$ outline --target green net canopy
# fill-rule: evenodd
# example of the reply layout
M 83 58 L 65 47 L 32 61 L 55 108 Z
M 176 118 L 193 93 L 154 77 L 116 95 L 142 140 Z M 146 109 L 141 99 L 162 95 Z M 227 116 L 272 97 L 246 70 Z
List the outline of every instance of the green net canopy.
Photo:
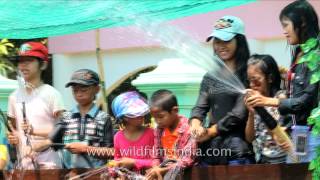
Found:
M 24 39 L 46 37 L 75 33 L 105 27 L 111 27 L 131 25 L 133 21 L 132 18 L 125 18 L 128 10 L 139 16 L 145 16 L 169 20 L 182 17 L 219 10 L 252 2 L 256 0 L 2 0 L 0 3 L 0 38 L 19 39 Z

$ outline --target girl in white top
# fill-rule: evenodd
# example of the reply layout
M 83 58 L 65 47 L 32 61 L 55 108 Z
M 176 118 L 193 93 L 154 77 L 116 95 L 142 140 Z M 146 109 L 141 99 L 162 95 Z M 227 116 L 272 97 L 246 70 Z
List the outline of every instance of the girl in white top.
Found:
M 32 150 L 32 146 L 42 142 L 47 138 L 48 133 L 52 130 L 55 123 L 55 120 L 64 109 L 61 96 L 59 92 L 51 86 L 43 83 L 41 79 L 41 73 L 47 68 L 48 62 L 48 50 L 42 43 L 36 42 L 29 42 L 22 45 L 19 51 L 18 62 L 18 70 L 20 71 L 23 78 L 26 82 L 26 88 L 19 88 L 12 93 L 9 98 L 8 113 L 9 121 L 14 131 L 8 134 L 8 139 L 10 143 L 18 148 L 18 157 L 20 157 L 22 168 L 26 169 L 41 168 L 57 168 L 61 167 L 61 162 L 57 152 L 54 151 L 50 148 L 40 153 L 34 153 Z M 28 121 L 24 121 L 23 109 L 25 109 L 25 116 Z M 23 104 L 25 104 L 25 108 L 23 108 Z M 25 157 L 31 157 L 29 158 L 23 158 Z M 30 144 L 28 141 L 29 138 Z

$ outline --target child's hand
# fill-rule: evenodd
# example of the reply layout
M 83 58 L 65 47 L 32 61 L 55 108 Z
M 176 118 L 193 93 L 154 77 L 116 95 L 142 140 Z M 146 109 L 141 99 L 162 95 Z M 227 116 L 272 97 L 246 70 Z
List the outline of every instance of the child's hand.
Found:
M 288 98 L 285 91 L 283 90 L 277 92 L 275 97 L 279 99 L 284 99 Z
M 201 143 L 206 141 L 210 139 L 211 137 L 207 131 L 201 136 L 199 136 L 195 138 L 197 142 Z
M 148 170 L 147 171 L 146 176 L 145 174 L 146 180 L 161 180 L 163 179 L 162 176 L 163 171 L 162 168 L 161 168 L 157 166 L 155 167 L 154 167 Z
M 116 167 L 124 167 L 128 169 L 130 169 L 134 167 L 135 165 L 135 160 L 131 158 L 121 158 L 123 159 L 114 162 L 113 166 Z
M 252 91 L 249 89 L 247 90 L 247 94 L 244 96 L 244 102 L 249 112 L 249 113 L 254 114 L 255 110 L 254 112 L 254 107 L 247 103 L 249 101 L 247 100 L 250 96 L 250 92 L 249 94 L 248 92 Z
M 279 147 L 285 151 L 289 152 L 288 151 L 292 148 L 291 147 L 290 143 L 286 142 L 281 142 L 283 143 L 279 142 L 279 141 L 278 137 L 274 134 L 272 134 L 273 139 L 274 139 Z M 285 131 L 286 131 L 286 127 L 280 127 Z
M 190 128 L 191 134 L 194 138 L 199 138 L 204 135 L 206 134 L 206 129 L 203 127 L 202 126 L 200 123 L 193 123 L 193 121 Z M 198 121 L 197 119 L 196 121 Z
M 64 147 L 74 154 L 88 153 L 87 152 L 88 145 L 84 144 L 80 142 L 77 142 L 73 143 L 66 144 L 66 146 Z
M 246 92 L 245 99 L 244 97 L 245 104 L 248 108 L 251 112 L 252 111 L 254 107 L 259 105 L 260 103 L 261 105 L 261 101 L 263 101 L 260 93 L 257 91 L 251 89 L 247 89 Z
M 281 146 L 279 147 L 282 149 L 287 152 L 289 151 L 291 147 L 289 143 L 285 142 L 277 145 Z
M 279 100 L 276 98 L 272 98 L 266 97 L 260 94 L 260 92 L 254 90 L 248 89 L 247 90 L 246 89 L 247 93 L 245 100 L 245 103 L 247 106 L 254 107 L 273 106 L 278 106 L 279 104 Z
M 18 135 L 14 132 L 8 132 L 7 135 L 9 143 L 9 144 L 14 145 L 18 145 L 19 143 L 19 139 Z

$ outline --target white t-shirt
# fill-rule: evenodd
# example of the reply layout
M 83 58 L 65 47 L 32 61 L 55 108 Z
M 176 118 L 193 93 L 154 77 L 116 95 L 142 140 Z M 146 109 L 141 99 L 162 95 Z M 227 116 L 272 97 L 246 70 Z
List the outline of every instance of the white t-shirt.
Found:
M 55 123 L 54 114 L 64 109 L 61 96 L 59 92 L 51 86 L 46 84 L 44 84 L 35 89 L 29 94 L 23 93 L 18 89 L 13 92 L 9 97 L 8 116 L 16 119 L 16 126 L 20 139 L 19 150 L 20 154 L 23 152 L 26 146 L 26 137 L 23 130 L 21 128 L 21 124 L 23 121 L 22 102 L 25 102 L 26 114 L 26 119 L 32 126 L 35 131 L 42 129 L 53 128 Z M 58 153 L 50 149 L 49 150 L 39 153 L 36 158 L 37 162 L 41 165 L 47 165 L 60 166 L 59 158 Z M 33 166 L 29 157 L 28 159 L 23 159 L 22 164 L 24 168 L 29 169 L 33 169 Z M 45 138 L 37 136 L 31 136 L 31 144 L 42 142 Z

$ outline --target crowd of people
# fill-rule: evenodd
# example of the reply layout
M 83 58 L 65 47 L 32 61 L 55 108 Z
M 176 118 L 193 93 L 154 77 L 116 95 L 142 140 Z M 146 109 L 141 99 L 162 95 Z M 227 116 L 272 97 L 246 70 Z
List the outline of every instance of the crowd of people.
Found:
M 41 76 L 49 61 L 47 48 L 39 42 L 27 42 L 21 46 L 17 59 L 17 67 L 25 83 L 10 95 L 7 109 L 8 123 L 7 128 L 1 127 L 2 134 L 0 149 L 0 168 L 13 168 L 16 161 L 23 169 L 46 168 L 97 168 L 107 164 L 111 167 L 123 167 L 139 173 L 144 173 L 147 179 L 158 179 L 177 166 L 182 169 L 193 166 L 224 165 L 236 165 L 262 163 L 273 164 L 294 162 L 288 156 L 289 143 L 279 143 L 277 136 L 264 121 L 264 117 L 257 113 L 256 108 L 263 107 L 275 120 L 281 129 L 296 139 L 295 150 L 299 155 L 298 162 L 308 162 L 315 156 L 316 146 L 320 145 L 320 138 L 311 134 L 312 127 L 307 125 L 307 118 L 318 103 L 319 84 L 310 82 L 313 72 L 302 59 L 312 52 L 320 49 L 318 17 L 314 9 L 307 1 L 298 0 L 289 4 L 280 12 L 279 19 L 292 54 L 291 65 L 286 75 L 286 79 L 282 80 L 280 71 L 275 59 L 269 54 L 250 54 L 242 20 L 234 16 L 225 16 L 216 21 L 212 33 L 207 37 L 207 42 L 212 42 L 213 52 L 242 83 L 247 89 L 245 94 L 224 92 L 216 92 L 221 83 L 210 73 L 205 74 L 201 83 L 198 99 L 189 118 L 180 115 L 177 98 L 173 92 L 165 89 L 157 90 L 147 101 L 140 93 L 133 91 L 125 92 L 114 98 L 111 109 L 119 129 L 114 129 L 111 116 L 99 108 L 95 102 L 96 97 L 100 89 L 100 80 L 97 73 L 89 69 L 81 69 L 74 72 L 65 87 L 71 89 L 76 103 L 72 110 L 65 110 L 61 94 L 51 86 L 43 83 Z M 209 154 L 210 150 L 231 150 L 226 154 Z M 147 120 L 150 115 L 155 121 L 157 127 L 153 128 Z M 294 137 L 303 129 L 305 139 Z M 306 43 L 311 41 L 315 42 L 311 48 L 304 48 Z M 7 148 L 14 152 L 9 154 Z

